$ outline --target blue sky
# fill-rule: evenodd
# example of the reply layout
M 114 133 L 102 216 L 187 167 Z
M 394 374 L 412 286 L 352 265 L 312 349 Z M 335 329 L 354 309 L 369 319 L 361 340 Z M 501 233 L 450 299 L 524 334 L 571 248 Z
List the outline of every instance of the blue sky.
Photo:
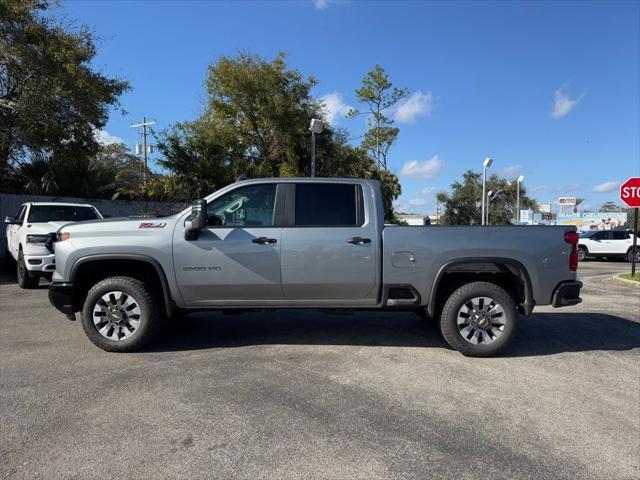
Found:
M 113 111 L 104 137 L 115 136 L 132 147 L 138 136 L 129 126 L 147 114 L 163 128 L 177 121 L 194 119 L 202 111 L 205 95 L 203 83 L 207 66 L 220 55 L 248 50 L 269 58 L 285 50 L 291 66 L 320 80 L 313 94 L 324 98 L 333 115 L 334 124 L 348 129 L 356 137 L 364 130 L 364 119 L 344 119 L 346 106 L 356 105 L 354 93 L 364 74 L 378 62 L 386 69 L 395 85 L 409 88 L 412 96 L 393 114 L 402 132 L 391 154 L 391 169 L 400 176 L 403 192 L 399 208 L 429 214 L 435 210 L 435 192 L 444 191 L 469 168 L 480 169 L 485 156 L 495 159 L 491 171 L 513 178 L 523 173 L 528 191 L 541 203 L 553 203 L 558 196 L 586 197 L 585 208 L 596 209 L 606 200 L 618 200 L 617 184 L 640 173 L 640 2 L 491 2 L 271 1 L 256 2 L 88 1 L 63 1 L 56 13 L 92 27 L 100 38 L 95 65 L 100 71 L 128 79 L 134 89 L 120 98 L 127 115 Z

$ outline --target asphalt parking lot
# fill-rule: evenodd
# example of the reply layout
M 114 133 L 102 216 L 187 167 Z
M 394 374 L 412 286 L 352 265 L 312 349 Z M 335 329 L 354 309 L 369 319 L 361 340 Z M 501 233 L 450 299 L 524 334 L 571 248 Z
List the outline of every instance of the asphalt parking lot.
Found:
M 22 290 L 7 276 L 0 287 L 0 478 L 191 478 L 315 478 L 598 479 L 637 479 L 640 475 L 640 291 L 610 281 L 613 271 L 629 270 L 626 262 L 587 262 L 580 265 L 584 304 L 569 309 L 541 308 L 521 322 L 516 341 L 501 358 L 470 359 L 446 348 L 434 325 L 410 313 L 360 313 L 342 316 L 303 311 L 266 312 L 238 315 L 192 314 L 145 353 L 112 355 L 96 348 L 86 339 L 78 322 L 69 322 L 48 304 L 46 286 L 34 291 Z

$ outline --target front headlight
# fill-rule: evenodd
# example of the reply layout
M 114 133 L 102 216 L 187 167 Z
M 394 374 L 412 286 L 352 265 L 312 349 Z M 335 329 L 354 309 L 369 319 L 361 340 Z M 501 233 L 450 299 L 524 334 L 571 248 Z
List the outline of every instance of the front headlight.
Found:
M 57 242 L 58 241 L 64 241 L 69 239 L 70 237 L 70 233 L 68 232 L 61 232 L 58 236 Z
M 47 240 L 47 235 L 32 234 L 28 234 L 26 237 L 26 241 L 28 244 L 44 246 Z

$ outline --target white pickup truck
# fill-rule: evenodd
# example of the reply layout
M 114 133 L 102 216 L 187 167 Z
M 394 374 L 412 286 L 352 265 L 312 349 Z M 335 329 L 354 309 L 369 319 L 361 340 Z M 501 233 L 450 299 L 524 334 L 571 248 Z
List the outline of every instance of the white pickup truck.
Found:
M 21 288 L 34 288 L 38 286 L 39 278 L 43 276 L 50 278 L 55 270 L 55 255 L 46 248 L 45 243 L 49 233 L 68 223 L 87 220 L 95 220 L 103 218 L 99 211 L 93 206 L 89 204 L 31 202 L 22 204 L 15 215 L 5 217 L 6 230 L 5 257 L 8 261 L 12 259 L 17 263 L 16 268 L 18 283 Z

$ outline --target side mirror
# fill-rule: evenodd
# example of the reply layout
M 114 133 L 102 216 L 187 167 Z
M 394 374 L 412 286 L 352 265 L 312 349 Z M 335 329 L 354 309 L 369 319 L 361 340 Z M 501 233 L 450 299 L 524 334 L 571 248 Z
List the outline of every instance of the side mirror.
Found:
M 13 216 L 6 216 L 4 222 L 6 224 L 17 225 L 21 225 L 22 223 L 21 221 L 17 219 Z
M 185 240 L 197 240 L 200 231 L 206 226 L 207 220 L 207 204 L 205 200 L 197 200 L 192 205 L 192 211 L 185 221 Z

